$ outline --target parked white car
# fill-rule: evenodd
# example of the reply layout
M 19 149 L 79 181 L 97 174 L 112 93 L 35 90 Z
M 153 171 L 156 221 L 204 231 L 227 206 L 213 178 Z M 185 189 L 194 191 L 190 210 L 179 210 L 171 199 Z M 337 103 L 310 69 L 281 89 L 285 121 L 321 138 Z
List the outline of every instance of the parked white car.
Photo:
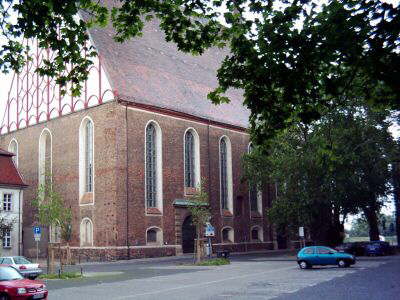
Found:
M 14 268 L 20 272 L 23 276 L 30 279 L 34 279 L 40 275 L 41 273 L 42 275 L 42 270 L 39 265 L 40 264 L 33 263 L 24 257 L 22 256 L 12 256 L 10 257 L 0 257 L 0 265 L 5 265 L 10 266 Z

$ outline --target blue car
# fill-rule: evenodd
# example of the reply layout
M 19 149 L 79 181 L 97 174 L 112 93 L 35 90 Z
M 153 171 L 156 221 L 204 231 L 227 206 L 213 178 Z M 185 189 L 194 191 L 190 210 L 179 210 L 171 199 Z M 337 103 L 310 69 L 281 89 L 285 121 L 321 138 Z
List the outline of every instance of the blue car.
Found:
M 303 248 L 298 252 L 297 256 L 297 260 L 298 264 L 301 269 L 305 269 L 310 268 L 315 265 L 323 265 L 321 266 L 330 265 L 337 265 L 341 268 L 349 267 L 351 265 L 355 264 L 356 261 L 354 256 L 350 254 L 337 251 L 328 247 L 324 246 L 311 246 Z
M 365 255 L 369 256 L 374 255 L 386 255 L 391 253 L 390 245 L 388 242 L 380 241 L 371 241 L 365 245 Z

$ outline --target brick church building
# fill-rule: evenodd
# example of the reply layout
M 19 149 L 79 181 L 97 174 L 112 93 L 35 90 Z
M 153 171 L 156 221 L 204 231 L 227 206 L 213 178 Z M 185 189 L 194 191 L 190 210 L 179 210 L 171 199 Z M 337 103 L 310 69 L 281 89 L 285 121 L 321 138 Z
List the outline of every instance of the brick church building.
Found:
M 249 113 L 242 105 L 241 91 L 229 91 L 231 103 L 215 106 L 207 98 L 207 94 L 217 85 L 216 70 L 226 53 L 218 49 L 211 49 L 198 58 L 178 52 L 174 44 L 166 42 L 155 20 L 145 26 L 143 37 L 120 44 L 113 42 L 113 28 L 91 29 L 91 40 L 100 55 L 93 74 L 96 78 L 88 81 L 80 98 L 60 95 L 52 79 L 37 77 L 32 68 L 16 76 L 11 89 L 17 91 L 7 101 L 7 109 L 0 132 L 0 147 L 15 153 L 19 162 L 19 169 L 29 187 L 24 193 L 23 214 L 23 254 L 30 257 L 36 252 L 31 230 L 35 222 L 35 213 L 30 202 L 35 196 L 38 185 L 44 182 L 44 170 L 51 170 L 53 185 L 73 212 L 71 249 L 74 254 L 92 258 L 105 257 L 109 259 L 174 255 L 193 251 L 194 232 L 187 206 L 200 181 L 205 178 L 216 235 L 213 239 L 214 249 L 224 248 L 234 251 L 249 251 L 276 248 L 276 237 L 265 213 L 275 192 L 268 186 L 262 191 L 249 191 L 247 183 L 242 181 L 241 158 L 251 147 L 247 130 Z M 57 229 L 50 229 L 50 240 L 58 243 Z M 39 51 L 32 63 L 49 53 Z M 16 105 L 16 120 L 8 116 Z M 47 240 L 40 242 L 43 256 Z

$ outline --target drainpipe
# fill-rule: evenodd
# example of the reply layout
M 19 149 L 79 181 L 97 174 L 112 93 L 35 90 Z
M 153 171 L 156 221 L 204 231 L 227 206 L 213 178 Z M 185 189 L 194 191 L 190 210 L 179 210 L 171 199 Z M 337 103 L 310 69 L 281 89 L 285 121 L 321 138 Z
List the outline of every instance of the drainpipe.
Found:
M 20 189 L 19 192 L 19 199 L 18 216 L 18 254 L 20 257 L 21 253 L 21 197 L 22 189 Z
M 129 234 L 129 168 L 128 170 L 129 164 L 128 162 L 129 158 L 129 151 L 128 124 L 127 104 L 125 104 L 125 119 L 126 131 L 125 129 L 126 137 L 126 238 L 127 254 L 127 258 L 130 259 L 130 253 Z
M 207 131 L 208 139 L 207 137 L 208 144 L 207 142 L 208 152 L 208 187 L 209 199 L 211 196 L 211 164 L 210 159 L 211 161 L 210 152 L 210 120 L 208 120 Z M 211 200 L 210 202 L 210 207 L 211 205 Z

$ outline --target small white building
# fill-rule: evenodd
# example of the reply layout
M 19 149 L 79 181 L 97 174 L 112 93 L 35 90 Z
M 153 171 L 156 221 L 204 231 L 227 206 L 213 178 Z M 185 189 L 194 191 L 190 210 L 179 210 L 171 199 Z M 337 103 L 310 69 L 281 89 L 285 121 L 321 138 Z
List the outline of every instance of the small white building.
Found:
M 0 229 L 2 232 L 3 237 L 0 254 L 2 256 L 10 256 L 22 254 L 22 223 L 23 191 L 27 186 L 24 182 L 17 168 L 18 160 L 18 154 L 16 149 L 12 148 L 13 153 L 0 149 L 0 222 Z M 12 222 L 12 230 L 7 230 L 3 228 L 2 224 L 8 224 Z

